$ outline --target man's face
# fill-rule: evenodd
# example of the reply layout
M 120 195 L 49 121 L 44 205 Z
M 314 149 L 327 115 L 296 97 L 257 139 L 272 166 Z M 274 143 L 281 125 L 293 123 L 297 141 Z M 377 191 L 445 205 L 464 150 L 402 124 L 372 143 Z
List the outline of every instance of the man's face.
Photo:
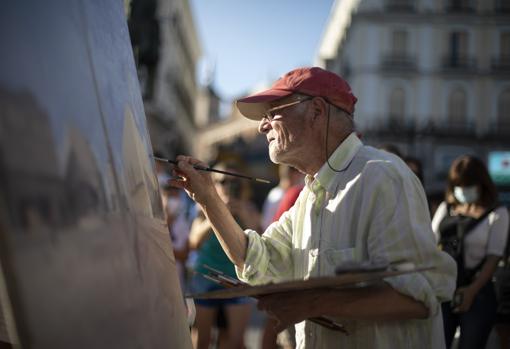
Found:
M 306 115 L 308 108 L 310 99 L 305 97 L 293 95 L 279 100 L 272 104 L 270 110 L 273 111 L 259 122 L 259 132 L 265 134 L 269 143 L 269 155 L 272 162 L 278 163 L 295 164 L 295 157 L 299 157 L 301 152 L 308 142 L 306 141 L 307 137 L 308 126 Z

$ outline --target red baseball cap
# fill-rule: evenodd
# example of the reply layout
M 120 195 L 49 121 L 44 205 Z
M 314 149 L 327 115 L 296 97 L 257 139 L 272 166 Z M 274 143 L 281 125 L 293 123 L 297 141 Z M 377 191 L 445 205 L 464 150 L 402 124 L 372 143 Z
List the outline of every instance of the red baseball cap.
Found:
M 346 81 L 336 74 L 318 67 L 306 67 L 293 70 L 287 73 L 273 84 L 270 89 L 243 98 L 236 101 L 236 104 L 241 114 L 250 119 L 259 120 L 263 117 L 263 113 L 269 108 L 269 103 L 290 95 L 294 93 L 299 93 L 310 96 L 317 97 L 322 97 L 329 103 L 352 114 L 357 98 L 353 95 L 350 87 Z

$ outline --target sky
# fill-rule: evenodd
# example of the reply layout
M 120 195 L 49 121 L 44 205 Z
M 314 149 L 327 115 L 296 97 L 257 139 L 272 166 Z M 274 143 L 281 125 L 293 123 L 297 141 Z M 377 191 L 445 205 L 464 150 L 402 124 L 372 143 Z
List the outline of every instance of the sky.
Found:
M 288 71 L 301 66 L 313 65 L 331 8 L 334 0 L 189 0 L 202 49 L 202 61 L 199 69 L 199 81 L 204 82 L 205 71 L 214 71 L 213 87 L 224 101 L 229 101 L 246 94 L 264 84 L 269 84 Z

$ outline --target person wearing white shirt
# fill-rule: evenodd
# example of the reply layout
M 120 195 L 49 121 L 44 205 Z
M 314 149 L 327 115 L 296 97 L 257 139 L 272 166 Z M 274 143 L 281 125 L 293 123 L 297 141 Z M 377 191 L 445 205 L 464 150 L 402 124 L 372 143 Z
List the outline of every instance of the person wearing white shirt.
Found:
M 445 302 L 442 307 L 446 345 L 450 348 L 456 329 L 460 326 L 459 348 L 484 348 L 496 318 L 497 302 L 492 277 L 504 252 L 508 237 L 509 218 L 507 208 L 498 204 L 496 188 L 483 162 L 476 157 L 465 155 L 456 159 L 452 164 L 449 171 L 445 199 L 439 206 L 432 221 L 432 227 L 439 245 L 456 259 L 458 272 L 456 295 L 453 302 Z
M 270 89 L 237 101 L 237 107 L 244 116 L 259 121 L 259 131 L 267 136 L 270 157 L 273 162 L 291 165 L 306 175 L 305 186 L 293 207 L 267 228 L 262 236 L 251 230 L 242 230 L 220 200 L 209 175 L 195 170 L 192 165 L 206 165 L 191 157 L 179 156 L 176 174 L 184 179 L 172 181 L 172 185 L 185 189 L 205 213 L 227 254 L 236 266 L 238 277 L 251 284 L 333 275 L 337 267 L 366 261 L 411 262 L 418 266 L 430 265 L 434 269 L 385 279 L 381 286 L 358 289 L 342 289 L 314 290 L 266 296 L 259 302 L 259 307 L 278 320 L 278 330 L 295 323 L 297 348 L 444 348 L 440 303 L 451 299 L 455 286 L 455 263 L 447 254 L 438 250 L 435 244 L 424 191 L 418 180 L 401 160 L 394 156 L 364 145 L 355 133 L 353 116 L 356 99 L 347 83 L 340 76 L 317 67 L 295 69 L 276 81 Z M 351 334 L 347 336 L 318 325 L 306 319 L 325 316 L 342 322 Z

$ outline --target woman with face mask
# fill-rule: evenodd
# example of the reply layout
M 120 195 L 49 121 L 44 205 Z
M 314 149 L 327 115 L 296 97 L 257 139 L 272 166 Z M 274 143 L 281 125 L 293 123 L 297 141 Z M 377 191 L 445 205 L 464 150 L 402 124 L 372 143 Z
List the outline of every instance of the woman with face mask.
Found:
M 459 348 L 484 348 L 496 317 L 497 302 L 492 279 L 498 263 L 504 253 L 508 235 L 509 214 L 506 208 L 498 204 L 496 188 L 483 162 L 475 157 L 466 155 L 458 158 L 453 162 L 449 171 L 445 199 L 438 208 L 432 221 L 432 227 L 441 248 L 457 261 L 457 287 L 453 300 L 442 304 L 443 319 L 447 349 L 451 346 L 456 329 L 460 326 L 460 335 Z

